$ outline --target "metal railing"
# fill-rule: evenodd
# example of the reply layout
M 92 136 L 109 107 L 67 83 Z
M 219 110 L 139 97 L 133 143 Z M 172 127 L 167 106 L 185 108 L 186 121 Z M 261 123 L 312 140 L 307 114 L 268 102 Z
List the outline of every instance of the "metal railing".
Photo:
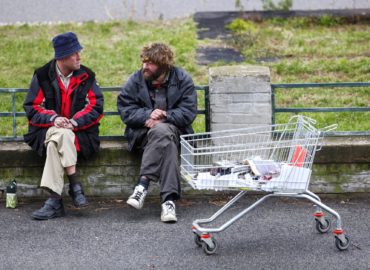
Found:
M 275 97 L 277 89 L 301 89 L 305 90 L 307 88 L 333 88 L 356 87 L 370 87 L 370 82 L 342 82 L 340 83 L 303 83 L 281 84 L 271 84 L 272 92 L 272 122 L 274 125 L 276 118 L 276 113 L 285 113 L 314 112 L 365 112 L 370 111 L 370 106 L 364 107 L 304 107 L 296 108 L 276 107 L 276 102 Z M 343 131 L 341 132 L 327 132 L 326 135 L 341 136 L 348 136 L 359 135 L 359 136 L 366 135 L 364 136 L 370 135 L 370 131 Z
M 0 112 L 0 119 L 4 117 L 12 117 L 12 136 L 0 136 L 0 141 L 23 141 L 23 136 L 17 136 L 17 124 L 16 117 L 26 117 L 26 113 L 22 111 L 21 113 L 16 110 L 16 95 L 19 93 L 24 93 L 29 90 L 25 88 L 0 88 L 0 94 L 2 93 L 11 94 L 11 112 Z M 197 110 L 197 114 L 201 114 L 205 115 L 205 130 L 210 132 L 210 117 L 209 94 L 209 86 L 194 86 L 197 91 L 204 91 L 204 109 Z M 119 87 L 101 87 L 102 92 L 118 92 L 122 89 Z M 103 116 L 112 116 L 119 115 L 118 111 L 105 111 Z M 107 139 L 108 140 L 122 138 L 122 136 L 99 136 L 103 139 Z
M 272 92 L 272 123 L 275 124 L 276 117 L 276 113 L 288 113 L 311 112 L 365 112 L 370 111 L 370 107 L 310 107 L 294 108 L 276 107 L 276 102 L 275 97 L 277 89 L 295 89 L 318 88 L 327 88 L 332 87 L 336 88 L 341 87 L 370 87 L 370 82 L 345 82 L 341 83 L 304 83 L 282 84 L 271 84 Z M 0 88 L 0 94 L 3 93 L 12 94 L 11 99 L 12 105 L 11 112 L 0 112 L 0 119 L 3 117 L 12 117 L 12 136 L 0 136 L 0 141 L 23 141 L 23 136 L 17 136 L 17 126 L 16 117 L 26 117 L 25 112 L 18 112 L 16 109 L 16 93 L 24 93 L 28 91 L 28 89 L 22 88 Z M 205 115 L 205 131 L 210 131 L 210 115 L 209 92 L 209 86 L 196 86 L 196 91 L 204 91 L 204 109 L 198 110 L 197 113 Z M 351 131 L 347 132 L 331 132 L 327 135 L 333 135 L 337 136 L 344 135 L 370 135 L 370 131 Z M 102 92 L 120 92 L 120 87 L 102 87 Z M 103 115 L 110 116 L 119 115 L 117 111 L 105 111 Z M 115 139 L 122 138 L 122 136 L 101 136 L 102 139 Z

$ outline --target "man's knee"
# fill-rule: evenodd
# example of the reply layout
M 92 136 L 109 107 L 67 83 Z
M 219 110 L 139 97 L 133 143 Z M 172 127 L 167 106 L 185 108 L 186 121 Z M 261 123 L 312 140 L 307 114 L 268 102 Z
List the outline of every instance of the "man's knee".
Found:
M 149 136 L 160 137 L 170 136 L 172 133 L 172 131 L 168 123 L 160 123 L 156 125 L 149 130 L 148 133 Z
M 75 138 L 75 135 L 73 131 L 69 129 L 59 128 L 58 128 L 54 130 L 49 140 L 52 141 L 59 142 L 57 141 L 62 142 L 67 141 L 74 142 Z
M 60 132 L 62 136 L 69 138 L 74 139 L 74 135 L 75 136 L 72 130 L 63 128 L 60 128 L 59 131 Z

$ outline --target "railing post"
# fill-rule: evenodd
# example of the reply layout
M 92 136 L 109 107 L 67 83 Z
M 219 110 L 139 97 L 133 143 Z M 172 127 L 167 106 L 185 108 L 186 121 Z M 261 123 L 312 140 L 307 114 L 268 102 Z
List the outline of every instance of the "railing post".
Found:
M 273 85 L 271 83 L 271 103 L 272 113 L 271 111 L 272 119 L 272 125 L 275 125 L 276 118 L 275 117 L 275 110 L 276 106 L 275 101 L 275 89 Z
M 205 86 L 204 88 L 205 106 L 205 124 L 206 132 L 209 132 L 211 128 L 210 123 L 211 125 L 210 113 L 209 90 L 209 86 Z
M 16 93 L 17 92 L 13 91 L 12 96 L 12 110 L 13 126 L 13 138 L 16 138 L 17 137 L 16 130 L 16 102 L 15 104 L 16 99 L 15 97 Z

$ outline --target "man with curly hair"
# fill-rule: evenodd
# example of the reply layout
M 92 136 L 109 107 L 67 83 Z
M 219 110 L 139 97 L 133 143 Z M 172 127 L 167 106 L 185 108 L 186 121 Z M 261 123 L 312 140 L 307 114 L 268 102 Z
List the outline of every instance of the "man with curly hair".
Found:
M 128 139 L 128 151 L 142 151 L 142 158 L 139 178 L 133 193 L 126 202 L 137 210 L 142 208 L 151 181 L 159 181 L 162 207 L 161 222 L 176 222 L 177 220 L 174 201 L 180 199 L 180 178 L 178 152 L 180 134 L 194 133 L 191 125 L 196 116 L 197 108 L 197 100 L 195 88 L 191 77 L 181 68 L 174 66 L 174 55 L 170 47 L 162 43 L 153 43 L 143 48 L 141 54 L 142 68 L 134 73 L 123 86 L 117 101 L 117 105 L 122 121 L 126 124 L 125 137 Z

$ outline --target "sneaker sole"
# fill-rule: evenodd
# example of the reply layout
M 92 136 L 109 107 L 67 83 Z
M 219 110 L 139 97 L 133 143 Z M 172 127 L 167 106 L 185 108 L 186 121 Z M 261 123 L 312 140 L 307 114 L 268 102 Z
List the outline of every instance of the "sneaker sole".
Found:
M 173 219 L 174 218 L 161 218 L 161 221 L 165 223 L 176 223 L 177 222 L 177 218 Z
M 63 213 L 57 213 L 53 215 L 50 217 L 45 217 L 33 215 L 31 215 L 32 218 L 36 220 L 47 220 L 51 219 L 65 216 L 65 215 L 64 211 Z
M 127 200 L 126 203 L 130 206 L 138 210 L 142 209 L 143 206 L 140 207 L 140 205 L 138 205 L 134 202 L 130 201 L 132 200 Z

